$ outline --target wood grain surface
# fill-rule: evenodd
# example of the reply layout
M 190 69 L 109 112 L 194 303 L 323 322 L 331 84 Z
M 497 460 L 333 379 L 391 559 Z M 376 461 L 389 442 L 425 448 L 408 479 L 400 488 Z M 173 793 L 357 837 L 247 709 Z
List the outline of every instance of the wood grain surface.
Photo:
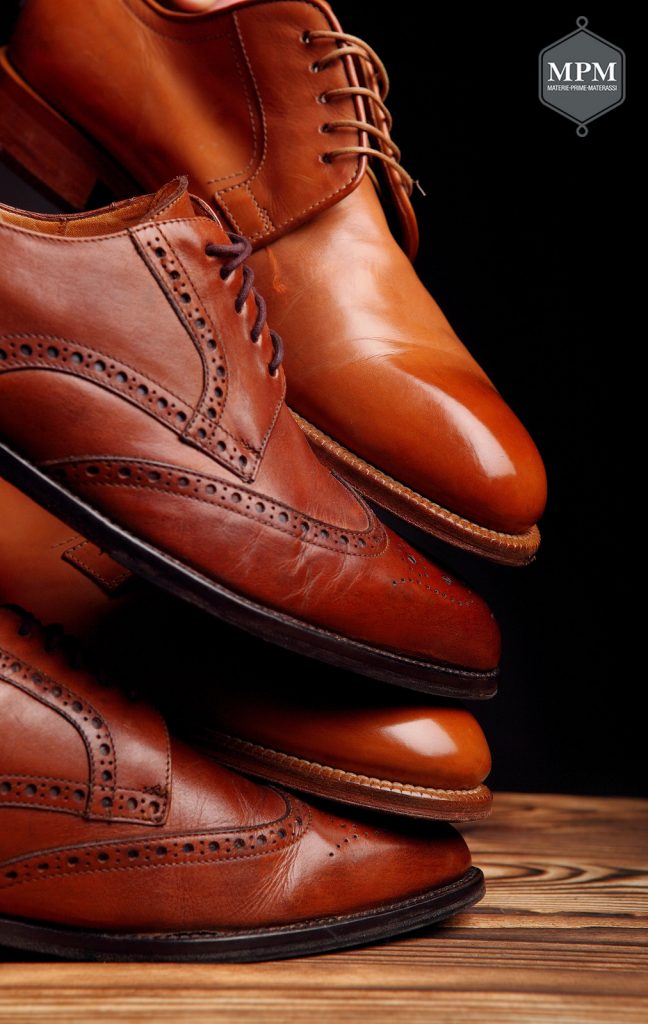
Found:
M 610 1024 L 648 1021 L 648 801 L 621 799 L 510 794 L 498 796 L 492 818 L 462 829 L 488 881 L 488 894 L 481 905 L 442 927 L 398 942 L 308 959 L 257 965 L 174 966 L 160 965 L 78 965 L 32 961 L 0 949 L 0 1022 L 76 1024 L 108 1020 L 117 1024 L 145 1021 L 204 1024 L 218 1020 L 240 1024 L 346 1022 L 513 1024 Z

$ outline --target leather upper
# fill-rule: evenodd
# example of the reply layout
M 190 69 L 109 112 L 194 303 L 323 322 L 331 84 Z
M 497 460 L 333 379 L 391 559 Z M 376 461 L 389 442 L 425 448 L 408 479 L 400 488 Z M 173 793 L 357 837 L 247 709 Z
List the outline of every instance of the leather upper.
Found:
M 336 684 L 328 669 L 322 669 L 322 685 L 303 686 L 300 671 L 291 671 L 280 654 L 262 682 L 238 663 L 235 652 L 226 657 L 224 649 L 230 647 L 216 622 L 188 610 L 179 618 L 180 607 L 165 608 L 154 593 L 97 549 L 9 485 L 0 480 L 0 516 L 5 524 L 0 542 L 0 603 L 12 601 L 33 610 L 43 622 L 56 621 L 78 636 L 104 666 L 129 685 L 136 685 L 143 670 L 152 677 L 148 688 L 169 710 L 170 717 L 194 733 L 202 727 L 312 761 L 368 776 L 435 788 L 469 789 L 482 783 L 490 770 L 490 755 L 485 738 L 473 715 L 462 708 L 437 702 L 425 704 L 403 691 L 395 692 L 354 680 L 352 689 L 342 677 Z M 155 638 L 173 629 L 178 641 L 160 650 Z M 133 651 L 142 651 L 141 661 L 134 660 Z M 178 688 L 177 679 L 183 673 L 183 686 Z
M 178 182 L 154 196 L 124 203 L 93 216 L 35 217 L 0 208 L 0 436 L 117 523 L 177 560 L 243 595 L 327 629 L 386 648 L 472 668 L 494 668 L 499 656 L 499 634 L 492 615 L 479 597 L 443 573 L 382 526 L 368 506 L 320 465 L 283 401 L 284 375 L 271 369 L 277 346 L 266 326 L 254 344 L 260 306 L 251 291 L 243 305 L 244 271 L 206 253 L 209 244 L 229 244 L 216 218 L 191 200 Z
M 325 3 L 288 0 L 220 4 L 203 16 L 174 13 L 149 0 L 29 0 L 11 45 L 10 57 L 26 80 L 59 111 L 93 135 L 143 186 L 156 187 L 173 173 L 188 171 L 195 192 L 214 205 L 232 227 L 251 236 L 259 250 L 253 262 L 267 299 L 272 323 L 284 334 L 290 404 L 317 428 L 387 476 L 478 525 L 509 534 L 524 534 L 543 513 L 547 482 L 540 457 L 526 431 L 459 340 L 389 232 L 361 152 L 328 157 L 342 148 L 363 150 L 368 136 L 357 124 L 387 125 L 378 105 L 366 94 L 381 88 L 370 58 L 346 55 L 344 42 L 316 34 L 340 29 Z M 410 258 L 416 249 L 415 221 L 404 184 L 393 167 L 381 163 L 383 194 L 398 214 Z M 342 56 L 326 60 L 339 46 Z M 137 95 L 141 103 L 124 102 Z
M 170 739 L 160 716 L 136 698 L 99 684 L 85 672 L 71 669 L 61 651 L 51 650 L 51 634 L 17 612 L 0 610 L 0 914 L 87 928 L 173 930 L 259 927 L 369 908 L 455 880 L 466 871 L 471 861 L 463 840 L 449 829 L 425 829 L 396 833 L 343 819 L 308 806 L 278 790 L 252 784 Z

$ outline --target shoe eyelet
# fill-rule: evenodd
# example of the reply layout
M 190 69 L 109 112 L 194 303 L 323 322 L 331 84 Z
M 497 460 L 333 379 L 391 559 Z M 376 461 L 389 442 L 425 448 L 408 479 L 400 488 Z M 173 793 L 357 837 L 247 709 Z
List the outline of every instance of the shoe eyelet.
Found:
M 318 103 L 325 105 L 329 102 L 327 93 L 323 92 L 317 98 Z
M 320 72 L 321 70 L 320 64 L 317 62 L 315 62 L 310 65 L 310 72 L 315 74 Z
M 311 45 L 311 37 L 310 30 L 304 30 L 300 36 L 300 41 L 305 45 Z
M 332 163 L 332 159 L 329 153 L 322 153 L 324 154 L 320 154 L 319 158 L 320 162 L 326 164 L 330 164 Z
M 324 123 L 319 126 L 319 132 L 322 133 L 327 134 L 325 133 L 330 133 L 331 129 L 331 127 L 329 123 Z

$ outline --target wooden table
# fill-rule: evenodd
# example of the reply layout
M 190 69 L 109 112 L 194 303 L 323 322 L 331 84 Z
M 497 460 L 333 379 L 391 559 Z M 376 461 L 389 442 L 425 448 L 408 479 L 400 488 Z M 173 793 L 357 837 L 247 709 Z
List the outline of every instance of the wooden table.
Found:
M 107 1020 L 121 1024 L 140 1021 L 245 1024 L 315 1024 L 319 1022 L 430 1022 L 434 1024 L 556 1022 L 563 1024 L 648 1023 L 648 801 L 620 799 L 511 794 L 499 796 L 491 820 L 464 829 L 477 863 L 484 869 L 489 883 L 484 903 L 445 926 L 413 938 L 348 952 L 274 964 L 205 966 L 89 965 L 5 962 L 0 965 L 0 1021 L 78 1024 Z

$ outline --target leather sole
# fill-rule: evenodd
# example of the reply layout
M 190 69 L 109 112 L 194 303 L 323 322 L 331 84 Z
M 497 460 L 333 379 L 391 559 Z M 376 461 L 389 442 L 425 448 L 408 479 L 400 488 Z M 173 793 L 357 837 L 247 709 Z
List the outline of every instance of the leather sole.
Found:
M 481 526 L 452 512 L 397 481 L 351 452 L 293 410 L 293 415 L 310 442 L 327 466 L 345 479 L 368 499 L 420 530 L 455 546 L 498 563 L 510 566 L 523 566 L 532 562 L 540 544 L 540 533 L 535 525 L 523 534 L 508 534 Z
M 481 870 L 472 867 L 462 878 L 450 884 L 416 896 L 357 913 L 331 916 L 277 927 L 176 933 L 122 933 L 81 930 L 0 917 L 0 945 L 44 955 L 76 960 L 114 962 L 249 962 L 280 959 L 326 952 L 386 939 L 436 924 L 478 902 L 484 894 L 484 882 Z
M 57 112 L 25 82 L 11 64 L 6 49 L 0 49 L 0 154 L 24 177 L 70 208 L 80 210 L 89 208 L 97 189 L 107 189 L 120 199 L 135 194 L 142 189 L 96 143 Z M 526 565 L 532 560 L 539 546 L 540 534 L 536 526 L 521 535 L 503 533 L 476 524 L 445 508 L 394 479 L 354 454 L 295 412 L 296 418 L 312 444 L 332 468 L 378 505 L 421 530 L 453 545 L 505 565 Z
M 190 733 L 188 739 L 206 754 L 213 757 L 226 766 L 267 781 L 276 782 L 290 789 L 343 804 L 423 819 L 457 822 L 482 819 L 489 815 L 492 807 L 492 794 L 484 784 L 470 789 L 447 789 L 427 787 L 367 776 L 284 753 L 205 727 L 198 733 Z
M 440 696 L 473 699 L 487 699 L 496 693 L 498 670 L 481 671 L 439 664 L 384 650 L 321 628 L 257 603 L 226 588 L 123 529 L 0 441 L 0 475 L 139 576 L 218 617 L 273 643 L 344 669 L 407 688 Z

